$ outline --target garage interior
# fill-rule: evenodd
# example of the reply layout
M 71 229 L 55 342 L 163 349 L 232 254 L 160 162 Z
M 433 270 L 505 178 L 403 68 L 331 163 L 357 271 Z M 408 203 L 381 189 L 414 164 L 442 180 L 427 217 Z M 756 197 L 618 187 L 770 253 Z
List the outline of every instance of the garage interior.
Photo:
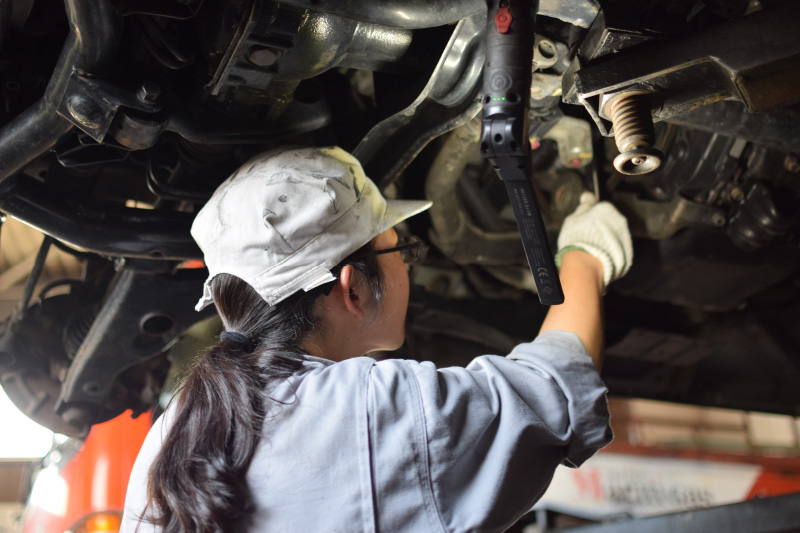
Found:
M 192 310 L 206 274 L 201 252 L 188 233 L 193 218 L 222 180 L 255 154 L 284 145 L 338 145 L 355 154 L 387 198 L 433 200 L 433 208 L 402 227 L 423 239 L 428 256 L 413 270 L 406 344 L 396 353 L 377 356 L 430 360 L 440 366 L 463 366 L 480 353 L 504 353 L 533 335 L 545 314 L 511 201 L 487 151 L 482 110 L 512 102 L 489 97 L 483 83 L 488 32 L 493 28 L 485 0 L 281 0 L 0 0 L 0 381 L 8 410 L 44 430 L 45 451 L 28 454 L 15 428 L 0 439 L 18 450 L 0 461 L 0 533 L 117 531 L 127 478 L 143 436 L 199 353 L 219 336 L 221 326 L 212 309 Z M 795 0 L 538 0 L 524 99 L 526 129 L 520 138 L 544 241 L 551 246 L 584 190 L 614 204 L 627 218 L 636 251 L 632 269 L 604 295 L 606 347 L 601 376 L 608 387 L 615 441 L 579 470 L 559 468 L 547 494 L 511 531 L 519 533 L 661 531 L 800 532 L 800 153 L 800 3 Z M 633 113 L 635 128 L 626 129 L 617 105 Z

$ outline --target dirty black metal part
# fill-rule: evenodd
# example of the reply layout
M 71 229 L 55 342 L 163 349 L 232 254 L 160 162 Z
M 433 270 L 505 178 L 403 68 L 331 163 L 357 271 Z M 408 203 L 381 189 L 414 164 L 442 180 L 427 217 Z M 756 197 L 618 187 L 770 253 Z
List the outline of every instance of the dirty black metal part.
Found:
M 680 230 L 689 227 L 719 228 L 725 225 L 727 219 L 725 211 L 720 209 L 689 200 L 678 195 L 666 202 L 646 200 L 639 198 L 636 193 L 626 192 L 614 192 L 613 197 L 613 203 L 627 219 L 632 236 L 653 239 L 668 239 Z
M 7 30 L 11 21 L 12 13 L 12 6 L 11 2 L 4 2 L 0 7 L 0 45 L 1 47 L 7 32 Z
M 120 15 L 125 16 L 139 14 L 143 14 L 183 20 L 191 18 L 197 14 L 205 0 L 110 0 L 116 10 Z
M 8 179 L 0 185 L 0 209 L 49 235 L 76 248 L 107 256 L 135 257 L 157 259 L 202 259 L 202 254 L 189 233 L 194 214 L 186 213 L 93 205 L 79 192 L 75 197 L 66 196 L 61 192 L 22 174 Z
M 717 311 L 732 311 L 747 303 L 753 297 L 788 278 L 798 266 L 800 259 L 800 251 L 790 243 L 780 244 L 762 248 L 756 253 L 744 252 L 725 237 L 724 229 L 706 229 L 686 228 L 667 239 L 658 240 L 635 238 L 634 243 L 637 259 L 626 277 L 614 283 L 614 292 L 653 302 L 665 302 L 676 306 Z
M 166 129 L 176 133 L 188 141 L 199 144 L 264 144 L 288 137 L 319 130 L 331 122 L 331 111 L 326 100 L 321 99 L 308 103 L 292 101 L 277 120 L 267 121 L 261 110 L 255 110 L 251 116 L 243 117 L 239 115 L 225 112 L 226 106 L 212 106 L 199 113 L 176 95 L 170 99 L 170 117 Z
M 208 272 L 204 270 L 183 270 L 173 275 L 163 272 L 162 262 L 156 262 L 154 272 L 152 262 L 128 262 L 113 281 L 100 310 L 68 370 L 56 411 L 75 426 L 98 423 L 95 412 L 108 402 L 116 378 L 124 370 L 163 353 L 184 331 L 197 321 L 212 315 L 216 311 L 211 307 L 200 313 L 195 312 L 193 304 L 202 290 L 202 284 Z
M 64 135 L 52 149 L 59 164 L 65 168 L 75 168 L 125 160 L 130 155 L 130 151 L 123 147 L 107 144 L 98 144 L 88 135 L 81 131 L 75 130 L 68 135 Z
M 432 2 L 425 0 L 407 0 L 387 2 L 336 0 L 322 3 L 317 0 L 286 0 L 282 3 L 319 11 L 391 27 L 415 29 L 442 26 L 485 12 L 486 8 L 486 0 L 447 0 Z M 599 12 L 598 3 L 594 0 L 540 0 L 538 9 L 539 14 L 558 19 L 581 27 L 588 28 Z
M 644 182 L 653 196 L 662 200 L 672 200 L 679 194 L 698 203 L 707 203 L 716 199 L 709 197 L 711 191 L 717 190 L 722 181 L 730 182 L 742 164 L 740 160 L 743 140 L 717 133 L 710 133 L 674 126 L 675 130 L 668 148 L 667 155 L 661 167 L 646 177 Z
M 102 79 L 90 77 L 73 70 L 68 79 L 65 89 L 65 96 L 57 106 L 57 112 L 93 138 L 97 142 L 102 143 L 115 120 L 121 108 L 129 108 L 129 117 L 137 117 L 134 113 L 139 112 L 140 117 L 150 117 L 143 121 L 132 123 L 123 119 L 116 121 L 117 130 L 115 135 L 120 144 L 132 149 L 140 149 L 152 146 L 165 126 L 166 116 L 156 114 L 162 110 L 159 100 L 152 98 L 152 92 L 141 93 L 146 84 L 139 87 L 124 88 Z
M 142 113 L 135 110 L 122 108 L 117 111 L 110 133 L 117 144 L 129 150 L 143 150 L 155 145 L 166 128 L 167 124 L 167 113 Z
M 510 353 L 523 339 L 515 338 L 505 333 L 500 329 L 487 324 L 483 321 L 472 319 L 456 313 L 433 309 L 425 309 L 417 315 L 409 325 L 409 329 L 413 330 L 412 335 L 417 336 L 421 334 L 433 334 L 462 340 L 489 348 L 497 353 Z
M 426 86 L 412 104 L 373 127 L 353 150 L 353 154 L 361 161 L 367 173 L 382 189 L 392 183 L 431 140 L 464 124 L 480 111 L 479 95 L 483 58 L 485 12 L 459 22 Z
M 122 34 L 122 20 L 107 0 L 66 0 L 66 9 L 70 24 L 70 32 L 57 65 L 51 77 L 43 98 L 3 127 L 0 131 L 0 180 L 9 177 L 52 147 L 62 135 L 72 128 L 72 124 L 57 114 L 56 110 L 64 103 L 67 87 L 72 76 L 102 73 L 109 65 L 116 53 Z
M 565 532 L 586 533 L 671 533 L 675 531 L 686 533 L 704 533 L 708 531 L 725 531 L 731 533 L 750 533 L 756 531 L 788 532 L 800 530 L 800 513 L 796 512 L 800 504 L 800 493 L 763 498 L 757 498 L 743 502 L 657 516 L 616 521 L 560 530 Z
M 78 302 L 70 295 L 60 295 L 35 304 L 26 310 L 25 315 L 15 314 L 0 326 L 0 379 L 4 391 L 12 401 L 26 416 L 55 432 L 75 436 L 84 436 L 89 428 L 85 426 L 76 427 L 66 422 L 55 413 L 55 406 L 62 385 L 57 375 L 65 371 L 70 362 L 61 343 L 65 317 L 73 311 Z
M 529 265 L 534 277 L 540 302 L 545 305 L 557 305 L 563 303 L 564 297 L 554 259 L 550 249 L 538 202 L 531 185 L 530 144 L 528 140 L 528 112 L 530 108 L 531 65 L 533 57 L 533 12 L 536 4 L 524 0 L 503 2 L 490 2 L 487 30 L 486 61 L 484 71 L 482 130 L 480 141 L 480 153 L 491 162 L 507 189 Z
M 581 43 L 577 52 L 582 61 L 590 62 L 602 57 L 618 53 L 623 50 L 637 46 L 646 42 L 663 38 L 660 33 L 647 30 L 630 10 L 616 6 L 607 6 L 604 10 L 600 11 Z
M 277 4 L 263 0 L 256 0 L 239 22 L 239 27 L 215 66 L 213 76 L 208 85 L 212 95 L 217 95 L 227 87 L 246 87 L 263 91 L 275 81 L 288 83 L 285 87 L 291 91 L 300 80 L 309 79 L 338 66 L 371 70 L 400 69 L 412 40 L 412 30 L 381 26 L 318 11 L 305 11 L 294 6 Z
M 796 89 L 800 68 L 800 46 L 793 26 L 784 22 L 800 18 L 800 3 L 788 2 L 766 8 L 761 11 L 673 40 L 647 44 L 589 61 L 578 55 L 563 77 L 564 101 L 573 104 L 584 104 L 604 135 L 612 134 L 608 116 L 604 116 L 601 107 L 601 96 L 628 89 L 646 89 L 654 94 L 652 115 L 655 122 L 667 119 L 689 110 L 728 98 L 740 99 L 751 113 L 796 103 L 800 97 Z
M 797 126 L 800 122 L 800 104 L 753 114 L 747 112 L 742 102 L 721 101 L 676 115 L 668 119 L 669 123 L 684 126 L 703 131 L 744 139 L 750 142 L 764 146 L 769 146 L 784 152 L 800 153 L 800 138 L 797 134 Z
M 727 228 L 728 235 L 737 246 L 746 251 L 752 251 L 780 240 L 788 235 L 793 226 L 791 214 L 781 212 L 776 203 L 768 187 L 759 181 L 750 185 L 742 201 L 734 206 Z
M 431 240 L 446 257 L 460 265 L 476 264 L 481 265 L 525 265 L 525 256 L 518 230 L 494 230 L 490 228 L 484 229 L 473 222 L 459 203 L 457 191 L 457 185 L 469 161 L 478 150 L 480 125 L 474 120 L 450 133 L 431 166 L 426 179 L 426 198 L 434 203 L 429 211 L 433 228 L 430 235 Z
M 644 304 L 640 299 L 620 296 L 612 289 L 605 302 L 608 338 L 602 376 L 611 394 L 723 408 L 762 411 L 796 416 L 800 411 L 800 392 L 796 385 L 800 375 L 800 362 L 797 357 L 796 340 L 790 338 L 796 328 L 794 318 L 800 310 L 796 303 L 784 300 L 784 305 L 774 310 L 759 309 L 756 304 L 747 309 L 727 313 L 696 311 L 689 313 L 670 305 Z M 777 286 L 775 292 L 786 294 L 792 283 Z

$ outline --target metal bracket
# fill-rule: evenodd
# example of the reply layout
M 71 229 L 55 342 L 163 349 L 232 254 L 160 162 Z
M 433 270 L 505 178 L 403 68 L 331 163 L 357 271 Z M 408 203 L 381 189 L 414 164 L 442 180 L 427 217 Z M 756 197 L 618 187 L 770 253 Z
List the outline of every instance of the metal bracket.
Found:
M 200 313 L 195 312 L 191 303 L 197 297 L 206 274 L 205 270 L 184 270 L 175 275 L 164 274 L 158 270 L 165 266 L 157 261 L 154 271 L 134 269 L 126 266 L 112 283 L 102 308 L 87 334 L 67 373 L 57 407 L 57 412 L 75 426 L 100 422 L 93 418 L 109 402 L 116 402 L 112 396 L 112 387 L 122 371 L 145 361 L 166 351 L 183 332 L 196 322 L 213 314 L 215 309 L 211 307 Z
M 125 89 L 105 80 L 83 76 L 77 70 L 71 73 L 57 108 L 58 114 L 71 122 L 99 143 L 103 142 L 120 107 L 124 107 L 150 114 L 160 112 L 163 107 L 157 102 L 148 103 L 139 98 L 135 92 Z
M 565 103 L 585 105 L 603 135 L 611 136 L 608 118 L 601 108 L 601 100 L 605 94 L 639 88 L 653 94 L 652 119 L 657 122 L 690 110 L 728 98 L 738 99 L 753 113 L 800 101 L 797 85 L 800 80 L 800 47 L 795 28 L 785 21 L 800 19 L 800 3 L 788 2 L 707 29 L 684 38 L 625 49 L 617 54 L 597 58 L 591 53 L 577 56 L 563 78 L 564 98 Z M 603 24 L 604 19 L 598 18 L 595 24 Z
M 668 239 L 681 229 L 692 226 L 711 227 L 723 227 L 727 220 L 724 211 L 688 200 L 678 196 L 667 202 L 656 202 L 639 199 L 635 193 L 628 193 L 618 192 L 613 194 L 613 203 L 627 218 L 632 236 L 654 239 Z
M 382 188 L 392 183 L 431 140 L 466 123 L 480 111 L 479 91 L 481 87 L 486 13 L 482 13 L 460 21 L 456 27 L 436 67 L 424 89 L 411 105 L 373 127 L 352 152 L 362 162 L 368 175 Z

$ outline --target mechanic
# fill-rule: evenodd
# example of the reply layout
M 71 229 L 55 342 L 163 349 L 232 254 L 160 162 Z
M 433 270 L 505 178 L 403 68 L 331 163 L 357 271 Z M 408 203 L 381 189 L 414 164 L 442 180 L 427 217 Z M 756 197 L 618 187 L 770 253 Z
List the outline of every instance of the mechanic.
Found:
M 519 345 L 507 356 L 479 356 L 466 368 L 435 368 L 432 363 L 359 357 L 374 351 L 398 349 L 402 344 L 410 281 L 403 260 L 414 260 L 420 240 L 397 235 L 395 224 L 430 207 L 428 201 L 386 201 L 355 158 L 338 148 L 274 150 L 247 163 L 221 185 L 196 218 L 191 233 L 203 251 L 209 274 L 198 308 L 215 303 L 225 330 L 184 381 L 181 393 L 152 428 L 137 459 L 128 490 L 122 531 L 414 531 L 503 531 L 527 512 L 546 489 L 558 464 L 577 467 L 611 440 L 605 388 L 598 375 L 602 347 L 601 300 L 605 285 L 627 272 L 633 255 L 626 220 L 611 206 L 585 193 L 577 210 L 565 220 L 559 239 L 560 270 L 566 302 L 550 309 L 535 341 Z

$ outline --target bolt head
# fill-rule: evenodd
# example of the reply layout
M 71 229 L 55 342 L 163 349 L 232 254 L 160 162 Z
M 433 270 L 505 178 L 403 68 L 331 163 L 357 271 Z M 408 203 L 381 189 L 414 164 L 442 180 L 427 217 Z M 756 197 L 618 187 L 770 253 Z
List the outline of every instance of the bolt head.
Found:
M 726 221 L 726 217 L 723 214 L 719 213 L 714 213 L 712 216 L 711 220 L 714 225 L 718 227 L 723 227 Z
M 622 174 L 629 175 L 639 175 L 648 173 L 653 171 L 660 167 L 662 161 L 663 155 L 660 151 L 650 148 L 637 148 L 637 149 L 624 152 L 616 156 L 614 160 L 614 166 L 616 170 Z

